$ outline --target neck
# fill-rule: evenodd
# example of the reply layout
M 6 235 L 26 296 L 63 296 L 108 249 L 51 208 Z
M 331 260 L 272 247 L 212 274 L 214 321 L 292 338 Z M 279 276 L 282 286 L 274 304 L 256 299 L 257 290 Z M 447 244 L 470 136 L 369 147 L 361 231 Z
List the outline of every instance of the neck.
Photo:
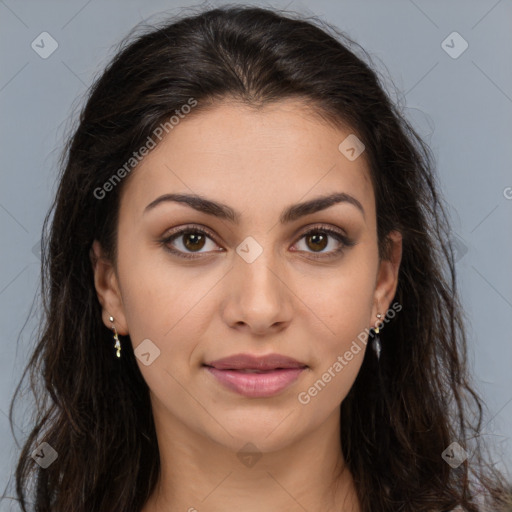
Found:
M 171 418 L 154 406 L 155 423 L 160 453 L 161 468 L 158 483 L 142 512 L 186 511 L 191 512 L 223 512 L 227 509 L 248 512 L 275 512 L 285 510 L 292 512 L 340 512 L 359 512 L 360 510 L 351 474 L 343 459 L 340 442 L 340 416 L 338 408 L 322 425 L 290 443 L 280 442 L 278 448 L 256 448 L 257 442 L 238 449 L 217 442 L 199 432 L 193 431 L 176 418 Z

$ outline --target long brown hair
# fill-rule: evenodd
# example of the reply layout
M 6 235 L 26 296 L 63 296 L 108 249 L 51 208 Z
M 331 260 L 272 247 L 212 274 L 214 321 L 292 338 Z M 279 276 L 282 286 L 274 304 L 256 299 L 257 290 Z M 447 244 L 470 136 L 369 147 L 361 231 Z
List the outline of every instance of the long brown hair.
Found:
M 77 125 L 64 150 L 57 194 L 43 227 L 42 290 L 44 318 L 39 339 L 23 376 L 30 372 L 37 417 L 20 455 L 16 473 L 16 491 L 24 512 L 30 505 L 37 512 L 139 512 L 153 490 L 159 473 L 159 455 L 148 390 L 137 365 L 128 336 L 122 337 L 123 359 L 112 357 L 112 334 L 103 324 L 89 257 L 92 241 L 98 239 L 112 261 L 116 262 L 116 237 L 120 192 L 127 179 L 113 186 L 104 199 L 97 193 L 162 124 L 193 97 L 198 102 L 191 116 L 226 96 L 257 107 L 291 97 L 303 99 L 331 124 L 350 127 L 364 143 L 375 193 L 380 257 L 387 258 L 387 233 L 396 229 L 403 234 L 403 253 L 395 299 L 404 309 L 381 331 L 383 350 L 378 367 L 368 351 L 353 387 L 341 406 L 343 455 L 353 475 L 363 511 L 448 511 L 459 505 L 469 512 L 479 511 L 476 489 L 482 491 L 495 511 L 506 502 L 505 480 L 481 456 L 480 437 L 483 403 L 467 379 L 465 325 L 456 293 L 456 276 L 447 218 L 436 180 L 431 152 L 387 95 L 368 53 L 343 33 L 316 18 L 302 19 L 293 14 L 252 7 L 233 6 L 204 11 L 168 21 L 124 42 L 109 65 L 92 86 Z M 454 469 L 442 459 L 442 452 L 455 440 L 472 456 Z M 58 453 L 58 459 L 44 470 L 29 455 L 44 441 Z M 11 403 L 11 422 L 15 400 L 23 378 Z M 34 488 L 29 491 L 29 478 L 33 477 Z

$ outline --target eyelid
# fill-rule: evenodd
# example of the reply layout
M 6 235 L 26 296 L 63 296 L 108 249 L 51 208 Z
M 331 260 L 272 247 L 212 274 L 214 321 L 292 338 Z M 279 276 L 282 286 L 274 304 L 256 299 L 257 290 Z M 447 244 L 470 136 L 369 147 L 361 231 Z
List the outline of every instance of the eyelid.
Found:
M 328 252 L 322 252 L 318 253 L 306 251 L 309 259 L 320 260 L 326 260 L 333 259 L 340 256 L 346 249 L 354 246 L 357 243 L 347 235 L 345 230 L 327 224 L 319 223 L 314 223 L 307 226 L 301 230 L 296 243 L 311 233 L 317 232 L 326 233 L 329 237 L 334 238 L 341 244 L 339 248 Z
M 209 237 L 218 245 L 219 245 L 213 232 L 204 226 L 196 224 L 188 224 L 190 225 L 181 226 L 173 229 L 165 234 L 159 241 L 163 248 L 172 254 L 183 259 L 196 260 L 204 257 L 205 254 L 211 254 L 211 250 L 209 253 L 188 253 L 172 248 L 170 248 L 168 244 L 181 236 L 190 232 L 199 232 Z M 224 248 L 220 250 L 215 252 L 223 252 Z
M 212 231 L 205 227 L 201 225 L 197 224 L 187 224 L 187 225 L 174 228 L 166 233 L 163 237 L 163 239 L 167 240 L 175 235 L 181 235 L 188 232 L 193 231 L 197 231 L 203 233 L 207 235 L 215 241 L 217 236 Z

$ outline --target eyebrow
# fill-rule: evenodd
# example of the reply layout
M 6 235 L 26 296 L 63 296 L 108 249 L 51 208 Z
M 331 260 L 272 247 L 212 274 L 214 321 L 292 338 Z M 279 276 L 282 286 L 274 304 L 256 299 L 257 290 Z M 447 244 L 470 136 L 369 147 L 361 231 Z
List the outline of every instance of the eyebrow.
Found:
M 202 213 L 210 215 L 230 221 L 236 224 L 240 224 L 241 214 L 225 204 L 208 199 L 197 195 L 179 194 L 170 193 L 158 197 L 146 206 L 144 213 L 155 208 L 156 206 L 165 202 L 175 202 L 187 205 L 192 208 Z M 365 212 L 361 203 L 354 197 L 346 193 L 339 192 L 323 196 L 304 202 L 289 206 L 283 211 L 280 217 L 280 223 L 283 224 L 292 222 L 302 217 L 328 208 L 339 203 L 348 203 L 358 208 L 365 218 Z

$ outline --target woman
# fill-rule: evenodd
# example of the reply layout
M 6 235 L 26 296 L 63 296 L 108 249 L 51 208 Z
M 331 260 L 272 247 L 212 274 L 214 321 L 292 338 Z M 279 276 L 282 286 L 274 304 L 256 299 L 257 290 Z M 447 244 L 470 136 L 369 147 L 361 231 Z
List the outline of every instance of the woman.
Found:
M 436 186 L 429 150 L 386 96 L 374 71 L 349 48 L 357 45 L 331 27 L 258 8 L 231 7 L 211 10 L 170 22 L 126 44 L 95 83 L 67 149 L 55 204 L 43 260 L 44 330 L 28 368 L 45 379 L 37 422 L 21 453 L 16 475 L 18 496 L 23 506 L 33 500 L 37 511 L 310 511 L 478 511 L 505 510 L 507 495 L 503 478 L 485 465 L 479 446 L 481 401 L 468 383 L 465 362 L 465 337 L 444 210 Z M 35 473 L 36 491 L 27 497 L 28 478 Z

